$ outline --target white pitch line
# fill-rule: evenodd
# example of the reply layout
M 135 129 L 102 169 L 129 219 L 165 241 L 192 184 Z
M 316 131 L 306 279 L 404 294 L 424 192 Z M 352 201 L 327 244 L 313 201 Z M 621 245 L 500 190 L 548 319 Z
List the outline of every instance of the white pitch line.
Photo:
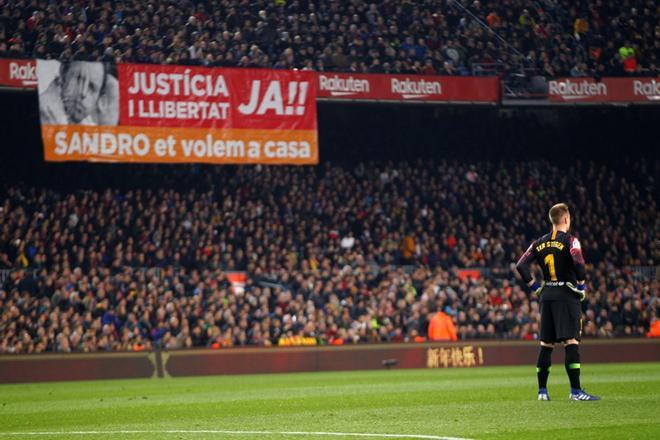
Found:
M 97 435 L 120 434 L 221 434 L 244 435 L 271 435 L 282 436 L 286 435 L 301 436 L 333 436 L 356 437 L 387 438 L 412 439 L 443 440 L 471 440 L 460 437 L 454 437 L 414 434 L 390 434 L 368 433 L 325 432 L 283 431 L 248 431 L 226 430 L 116 430 L 112 431 L 45 431 L 23 432 L 0 432 L 0 436 L 47 436 L 70 435 Z

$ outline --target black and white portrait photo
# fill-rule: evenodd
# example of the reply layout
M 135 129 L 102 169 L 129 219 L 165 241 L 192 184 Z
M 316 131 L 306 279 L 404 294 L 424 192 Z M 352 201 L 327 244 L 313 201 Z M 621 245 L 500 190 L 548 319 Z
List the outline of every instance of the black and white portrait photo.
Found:
M 69 63 L 65 63 L 53 60 L 37 60 L 37 76 L 39 80 L 39 105 L 42 124 L 63 125 L 79 125 L 102 126 L 117 125 L 119 117 L 119 89 L 116 73 L 112 72 L 109 64 L 97 62 L 74 61 Z

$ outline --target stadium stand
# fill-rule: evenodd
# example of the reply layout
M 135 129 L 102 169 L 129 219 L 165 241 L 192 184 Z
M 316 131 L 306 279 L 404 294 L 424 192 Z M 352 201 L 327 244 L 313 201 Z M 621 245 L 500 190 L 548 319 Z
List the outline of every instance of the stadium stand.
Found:
M 147 2 L 131 0 L 122 2 L 92 1 L 0 0 L 0 56 L 189 65 L 291 68 L 324 71 L 461 75 L 502 75 L 515 74 L 553 76 L 657 75 L 660 44 L 659 6 L 652 0 L 556 0 L 533 1 L 529 0 L 483 1 L 425 0 L 421 2 L 384 0 L 369 2 L 361 0 L 316 2 L 300 0 L 253 1 L 223 0 L 190 1 L 158 0 Z
M 139 189 L 138 177 L 132 190 L 109 189 L 63 191 L 20 186 L 9 187 L 0 206 L 0 267 L 9 270 L 0 291 L 0 353 L 23 353 L 51 351 L 140 350 L 156 346 L 168 348 L 357 343 L 424 340 L 432 313 L 441 309 L 455 319 L 459 338 L 533 339 L 538 338 L 537 301 L 521 288 L 509 266 L 532 236 L 548 228 L 543 217 L 528 214 L 546 211 L 550 202 L 561 196 L 573 201 L 578 233 L 588 260 L 589 299 L 584 303 L 586 336 L 644 336 L 658 313 L 658 281 L 638 276 L 629 267 L 658 264 L 647 244 L 659 227 L 653 181 L 657 171 L 641 162 L 630 165 L 640 172 L 632 179 L 594 162 L 577 162 L 569 169 L 541 161 L 505 164 L 432 161 L 411 163 L 346 165 L 326 163 L 320 169 L 304 167 L 211 168 L 203 180 L 211 184 L 206 190 Z M 226 277 L 230 271 L 247 271 L 246 285 L 238 289 Z M 474 269 L 478 278 L 465 277 L 461 268 Z M 200 180 L 192 169 L 174 172 Z M 559 182 L 558 186 L 542 187 L 541 178 Z
M 644 133 L 656 132 L 652 114 L 639 123 L 633 111 L 609 117 L 543 116 L 538 119 L 562 119 L 561 130 L 550 129 L 529 115 L 510 117 L 474 108 L 470 118 L 448 112 L 406 110 L 395 116 L 346 109 L 318 120 L 334 129 L 320 132 L 325 145 L 346 146 L 344 161 L 324 160 L 318 168 L 198 167 L 112 169 L 107 184 L 88 185 L 80 168 L 74 173 L 52 171 L 40 177 L 42 157 L 27 147 L 28 160 L 16 159 L 10 149 L 39 143 L 33 105 L 6 95 L 2 110 L 7 149 L 0 171 L 0 353 L 136 350 L 163 348 L 330 344 L 426 340 L 430 318 L 440 310 L 453 318 L 459 338 L 537 339 L 539 302 L 522 289 L 510 266 L 530 239 L 548 228 L 541 213 L 558 200 L 570 201 L 588 265 L 589 295 L 584 305 L 585 335 L 594 337 L 641 336 L 655 332 L 660 315 L 657 278 L 638 271 L 657 265 L 657 195 L 658 162 L 637 157 L 624 174 L 616 164 L 595 160 L 565 160 L 560 156 L 576 145 L 599 145 L 599 154 L 624 145 L 644 149 Z M 0 0 L 0 57 L 384 73 L 463 75 L 585 76 L 658 75 L 660 5 L 651 0 L 359 1 L 210 0 L 94 1 Z M 414 161 L 403 153 L 431 139 L 436 159 Z M 470 159 L 441 161 L 438 144 L 458 146 Z M 528 145 L 553 153 L 554 162 L 527 158 Z M 344 133 L 338 121 L 359 119 L 360 128 Z M 227 277 L 234 272 L 246 272 L 246 285 L 238 287 Z M 425 124 L 437 130 L 417 134 Z

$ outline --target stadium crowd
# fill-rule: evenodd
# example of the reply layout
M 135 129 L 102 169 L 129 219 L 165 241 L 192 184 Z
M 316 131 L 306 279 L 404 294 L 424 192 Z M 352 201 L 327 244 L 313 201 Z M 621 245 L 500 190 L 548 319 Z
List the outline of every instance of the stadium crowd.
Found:
M 427 162 L 342 165 L 327 163 L 319 167 L 271 167 L 209 168 L 207 189 L 121 189 L 62 191 L 22 186 L 8 187 L 0 202 L 0 267 L 8 275 L 0 287 L 0 354 L 52 351 L 142 350 L 158 346 L 168 348 L 327 344 L 425 340 L 431 315 L 442 310 L 455 321 L 459 338 L 537 339 L 538 335 L 538 300 L 525 290 L 510 267 L 532 239 L 548 230 L 547 208 L 560 199 L 572 206 L 575 234 L 580 238 L 588 265 L 588 298 L 583 304 L 586 336 L 644 335 L 660 314 L 658 280 L 641 276 L 629 267 L 658 265 L 658 249 L 652 248 L 660 230 L 653 165 L 636 163 L 637 175 L 625 177 L 602 165 L 581 161 L 559 167 L 548 162 L 497 163 Z M 248 274 L 244 285 L 236 285 L 227 277 L 236 270 Z M 464 276 L 463 268 L 475 269 L 477 277 Z
M 297 0 L 211 0 L 91 1 L 0 0 L 0 56 L 189 65 L 293 68 L 306 70 L 449 75 L 527 73 L 549 76 L 624 75 L 657 75 L 660 49 L 660 7 L 654 0 L 550 0 L 542 1 L 520 0 L 426 0 L 417 2 L 387 0 L 315 1 Z

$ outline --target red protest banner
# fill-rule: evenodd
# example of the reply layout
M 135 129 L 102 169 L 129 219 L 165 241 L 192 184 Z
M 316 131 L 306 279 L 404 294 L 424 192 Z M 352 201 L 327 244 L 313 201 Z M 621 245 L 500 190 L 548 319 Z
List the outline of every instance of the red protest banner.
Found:
M 35 60 L 15 59 L 0 59 L 0 86 L 36 89 L 37 87 L 36 64 Z
M 121 64 L 118 68 L 121 100 L 120 111 L 120 124 L 146 126 L 178 126 L 275 129 L 316 129 L 316 113 L 315 108 L 316 88 L 315 73 L 304 71 L 254 69 L 217 69 L 183 66 L 163 66 L 128 64 Z

